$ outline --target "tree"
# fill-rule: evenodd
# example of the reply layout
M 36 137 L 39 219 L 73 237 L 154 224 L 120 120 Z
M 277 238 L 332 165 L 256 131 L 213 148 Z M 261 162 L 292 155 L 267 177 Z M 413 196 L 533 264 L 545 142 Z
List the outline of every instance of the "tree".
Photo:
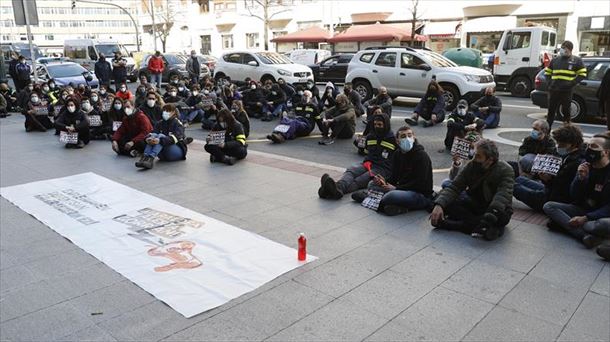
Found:
M 414 45 L 415 38 L 416 32 L 416 26 L 417 22 L 421 17 L 421 13 L 418 13 L 419 0 L 411 0 L 411 6 L 409 10 L 412 15 L 411 19 L 411 30 L 410 45 Z
M 262 21 L 264 25 L 264 46 L 265 50 L 269 50 L 269 25 L 273 17 L 281 13 L 291 11 L 291 9 L 284 9 L 274 12 L 270 15 L 270 9 L 273 7 L 282 7 L 286 6 L 282 4 L 282 0 L 244 0 L 244 4 L 249 13 L 249 15 L 258 19 Z M 253 13 L 253 8 L 256 9 L 262 10 L 262 15 L 260 15 Z
M 160 39 L 162 46 L 162 52 L 165 53 L 167 41 L 174 23 L 175 17 L 175 13 L 172 6 L 170 6 L 170 0 L 165 0 L 164 7 L 163 5 L 160 11 L 156 6 L 153 9 L 149 0 L 143 0 L 142 2 L 147 12 L 151 17 L 153 24 L 149 25 L 146 25 L 149 33 L 154 35 L 153 40 Z M 154 24 L 154 30 L 152 29 Z

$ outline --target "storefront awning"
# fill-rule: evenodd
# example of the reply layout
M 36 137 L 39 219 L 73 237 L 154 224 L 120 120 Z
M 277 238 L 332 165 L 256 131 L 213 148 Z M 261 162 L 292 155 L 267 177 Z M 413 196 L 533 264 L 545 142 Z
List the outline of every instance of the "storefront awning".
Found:
M 461 21 L 447 21 L 445 22 L 429 22 L 425 24 L 424 31 L 423 33 L 428 36 L 443 36 L 447 37 L 451 36 L 455 36 L 457 31 L 459 30 L 459 26 L 461 25 Z
M 470 19 L 465 22 L 463 26 L 463 32 L 488 32 L 503 31 L 507 29 L 513 28 L 517 26 L 517 20 L 515 16 L 503 16 L 499 17 L 485 17 Z
M 326 42 L 330 37 L 329 32 L 322 28 L 315 26 L 306 29 L 291 33 L 270 40 L 275 43 L 303 42 Z
M 355 25 L 350 27 L 345 31 L 338 34 L 328 40 L 329 43 L 350 42 L 379 41 L 379 42 L 398 41 L 411 41 L 411 31 L 408 29 L 401 28 L 388 24 L 375 23 L 371 25 Z M 415 40 L 420 41 L 425 41 L 427 37 L 415 34 Z

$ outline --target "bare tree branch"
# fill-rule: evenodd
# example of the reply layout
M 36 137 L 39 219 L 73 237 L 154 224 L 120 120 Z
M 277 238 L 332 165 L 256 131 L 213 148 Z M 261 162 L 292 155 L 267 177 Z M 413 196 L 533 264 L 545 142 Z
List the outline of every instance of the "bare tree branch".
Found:
M 284 10 L 283 10 L 276 12 L 269 16 L 269 19 L 273 18 L 276 15 L 281 13 L 293 11 L 290 9 L 286 9 Z

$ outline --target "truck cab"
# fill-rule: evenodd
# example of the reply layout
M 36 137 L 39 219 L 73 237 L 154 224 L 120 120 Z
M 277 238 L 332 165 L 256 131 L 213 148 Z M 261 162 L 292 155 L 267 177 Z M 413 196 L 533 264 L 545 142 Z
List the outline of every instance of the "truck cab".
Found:
M 129 80 L 133 82 L 137 79 L 137 70 L 135 70 L 135 62 L 123 45 L 116 41 L 110 40 L 85 39 L 64 40 L 64 56 L 79 64 L 88 70 L 93 72 L 95 63 L 99 58 L 100 53 L 103 53 L 107 60 L 110 61 L 114 56 L 114 51 L 120 51 L 122 55 L 127 61 L 127 71 Z
M 541 68 L 546 65 L 552 59 L 556 46 L 557 33 L 555 29 L 546 27 L 520 27 L 504 31 L 494 55 L 494 78 L 500 90 L 510 91 L 513 96 L 522 97 L 528 97 L 533 88 L 536 75 Z

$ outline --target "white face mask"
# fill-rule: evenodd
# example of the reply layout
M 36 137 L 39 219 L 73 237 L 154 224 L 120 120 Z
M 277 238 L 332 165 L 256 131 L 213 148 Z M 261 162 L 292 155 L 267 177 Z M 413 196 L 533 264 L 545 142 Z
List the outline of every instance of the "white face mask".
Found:
M 45 92 L 48 92 L 49 91 L 49 87 L 44 87 L 41 89 Z
M 96 96 L 92 96 L 91 99 L 93 102 L 96 102 L 100 99 Z
M 88 103 L 83 103 L 82 105 L 82 109 L 86 111 L 89 111 L 91 109 L 91 105 Z
M 170 92 L 170 96 L 174 97 L 178 94 L 176 92 Z
M 256 87 L 255 85 L 251 85 L 251 87 L 249 87 L 253 90 L 257 88 Z
M 114 103 L 114 107 L 116 110 L 120 110 L 122 107 L 122 105 L 120 103 L 116 103 L 115 105 Z
M 69 95 L 73 95 L 74 93 L 74 91 L 73 90 L 69 90 L 68 93 Z
M 192 94 L 194 96 L 196 96 L 200 93 L 197 91 L 193 91 Z
M 104 89 L 100 90 L 100 94 L 104 95 L 105 93 L 106 95 L 106 91 L 107 90 Z
M 133 113 L 133 108 L 127 107 L 129 108 L 125 108 L 125 110 L 124 110 L 126 115 L 129 116 L 131 116 Z
M 120 90 L 120 91 L 125 92 L 126 90 L 126 88 L 125 87 L 121 87 Z
M 70 113 L 74 113 L 76 109 L 75 106 L 68 106 L 67 108 Z
M 209 90 L 206 89 L 203 91 L 204 95 L 208 95 L 209 94 Z
M 164 121 L 166 121 L 171 117 L 171 113 L 165 111 L 162 113 L 162 117 Z
M 273 94 L 271 95 L 277 95 L 277 92 L 275 91 L 270 92 Z
M 39 98 L 35 96 L 36 97 L 31 97 L 31 102 L 33 103 L 37 103 L 39 102 Z
M 180 87 L 177 89 L 181 92 L 184 91 L 184 87 Z
M 147 100 L 147 105 L 150 107 L 154 107 L 154 106 L 156 102 L 155 100 Z
M 466 115 L 466 109 L 464 108 L 458 108 L 457 113 L 459 114 L 457 115 L 464 116 Z

